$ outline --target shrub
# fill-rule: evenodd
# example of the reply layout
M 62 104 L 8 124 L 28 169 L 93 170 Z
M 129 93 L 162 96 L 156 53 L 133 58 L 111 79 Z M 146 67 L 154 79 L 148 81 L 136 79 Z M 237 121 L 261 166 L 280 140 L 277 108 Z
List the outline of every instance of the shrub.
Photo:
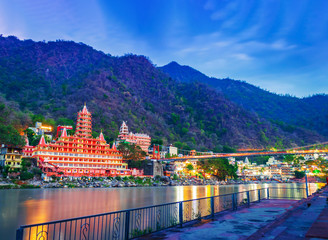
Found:
M 34 174 L 29 172 L 21 172 L 20 175 L 20 179 L 23 180 L 28 180 L 33 178 L 34 176 Z

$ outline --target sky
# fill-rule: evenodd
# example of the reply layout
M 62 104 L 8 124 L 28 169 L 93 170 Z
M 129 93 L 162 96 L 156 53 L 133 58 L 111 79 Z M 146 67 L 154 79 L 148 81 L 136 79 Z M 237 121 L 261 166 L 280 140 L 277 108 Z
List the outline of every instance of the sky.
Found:
M 222 78 L 228 77 L 233 79 L 242 80 L 272 92 L 302 97 L 318 93 L 328 93 L 328 13 L 328 0 L 180 0 L 81 0 L 0 0 L 0 32 L 3 36 L 14 35 L 21 39 L 31 39 L 37 41 L 71 40 L 84 43 L 111 55 L 120 56 L 129 53 L 148 56 L 154 65 L 161 66 L 174 60 L 182 65 L 188 65 L 211 77 Z

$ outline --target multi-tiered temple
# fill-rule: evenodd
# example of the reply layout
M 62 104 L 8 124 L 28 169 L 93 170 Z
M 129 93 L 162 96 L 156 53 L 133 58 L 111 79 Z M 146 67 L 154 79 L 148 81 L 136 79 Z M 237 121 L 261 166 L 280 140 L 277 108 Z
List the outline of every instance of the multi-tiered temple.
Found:
M 92 117 L 86 106 L 84 106 L 83 110 L 78 113 L 75 135 L 69 136 L 65 128 L 63 130 L 56 142 L 47 144 L 45 141 L 44 136 L 41 137 L 39 144 L 34 150 L 33 155 L 37 158 L 41 168 L 48 175 L 57 174 L 55 175 L 77 176 L 103 176 L 130 175 L 131 170 L 127 169 L 127 164 L 123 162 L 121 153 L 117 151 L 115 145 L 111 147 L 106 142 L 101 131 L 99 138 L 92 138 Z
M 151 143 L 151 138 L 149 135 L 141 133 L 135 133 L 129 132 L 127 124 L 123 121 L 122 125 L 121 125 L 118 138 L 118 142 L 124 141 L 138 145 L 144 152 L 148 153 L 148 149 Z

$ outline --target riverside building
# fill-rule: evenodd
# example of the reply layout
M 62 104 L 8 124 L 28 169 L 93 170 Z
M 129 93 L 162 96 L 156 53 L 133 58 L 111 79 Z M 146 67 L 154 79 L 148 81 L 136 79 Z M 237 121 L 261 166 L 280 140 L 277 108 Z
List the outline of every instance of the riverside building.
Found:
M 44 136 L 42 136 L 39 143 L 34 150 L 33 155 L 38 161 L 40 167 L 48 176 L 53 175 L 62 176 L 60 175 L 77 177 L 84 176 L 105 176 L 130 175 L 131 170 L 127 169 L 127 164 L 123 162 L 121 153 L 116 148 L 114 143 L 112 147 L 106 143 L 102 131 L 98 138 L 92 138 L 92 116 L 85 105 L 82 110 L 78 114 L 75 134 L 72 136 L 68 136 L 65 127 L 56 142 L 50 143 L 45 142 Z
M 22 156 L 22 149 L 17 147 L 16 147 L 4 145 L 1 146 L 0 159 L 0 166 L 9 166 L 11 170 L 19 169 L 21 168 Z
M 151 138 L 149 135 L 141 133 L 135 133 L 129 132 L 127 124 L 126 124 L 124 120 L 120 128 L 118 139 L 118 143 L 124 141 L 131 143 L 133 143 L 140 147 L 142 150 L 148 154 L 148 149 L 151 143 Z

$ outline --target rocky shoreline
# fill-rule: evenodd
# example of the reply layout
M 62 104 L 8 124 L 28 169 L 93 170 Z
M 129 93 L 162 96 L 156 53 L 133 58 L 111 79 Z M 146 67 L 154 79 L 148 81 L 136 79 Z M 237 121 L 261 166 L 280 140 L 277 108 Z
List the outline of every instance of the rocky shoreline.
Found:
M 178 179 L 174 180 L 168 177 L 162 177 L 158 176 L 153 178 L 148 177 L 142 178 L 138 177 L 110 178 L 86 178 L 72 179 L 68 178 L 56 179 L 51 181 L 35 180 L 29 180 L 25 181 L 13 180 L 6 179 L 0 182 L 0 189 L 16 189 L 39 188 L 104 188 L 127 187 L 155 187 L 178 186 L 184 186 L 207 185 L 222 185 L 245 184 L 275 183 L 275 181 L 242 181 L 238 180 L 220 181 L 215 180 L 193 179 Z

